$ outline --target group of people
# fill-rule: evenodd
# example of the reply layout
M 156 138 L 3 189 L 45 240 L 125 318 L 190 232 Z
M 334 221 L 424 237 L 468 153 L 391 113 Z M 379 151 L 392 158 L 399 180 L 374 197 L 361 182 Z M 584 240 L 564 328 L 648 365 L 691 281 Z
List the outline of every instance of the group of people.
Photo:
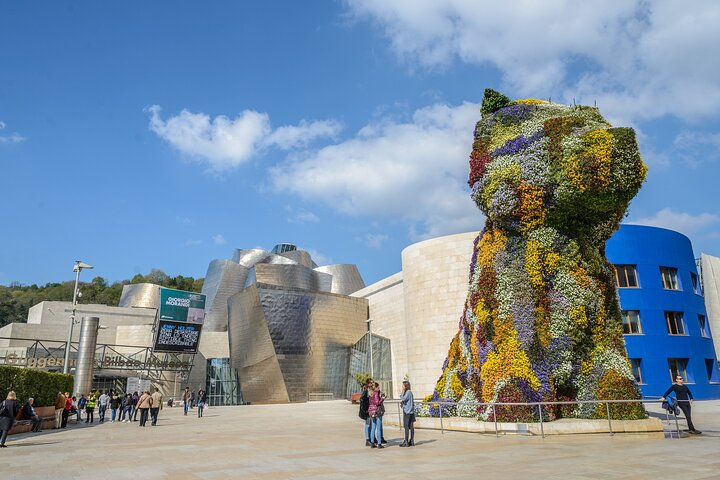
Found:
M 108 408 L 111 413 L 110 420 L 112 424 L 117 420 L 123 423 L 138 421 L 138 412 L 140 415 L 139 426 L 144 427 L 149 417 L 153 426 L 157 424 L 158 415 L 163 406 L 163 396 L 157 387 L 152 395 L 147 389 L 141 393 L 137 392 L 118 395 L 111 391 L 97 391 L 87 396 L 82 395 L 77 403 L 77 420 L 81 421 L 80 415 L 83 410 L 86 415 L 85 423 L 94 423 L 94 413 L 96 406 L 98 409 L 98 417 L 100 424 L 105 421 Z
M 385 412 L 384 402 L 386 395 L 380 390 L 378 382 L 368 379 L 362 386 L 362 392 L 359 401 L 359 417 L 365 421 L 364 429 L 366 445 L 372 448 L 385 448 L 386 441 L 383 436 L 382 419 Z M 403 384 L 403 390 L 400 395 L 400 402 L 403 412 L 403 422 L 405 437 L 399 447 L 409 447 L 415 445 L 414 436 L 415 410 L 414 396 L 411 390 L 410 382 L 406 380 Z
M 197 396 L 194 391 L 190 391 L 189 387 L 186 387 L 182 395 L 184 415 L 187 416 L 189 409 L 197 407 L 197 414 L 198 418 L 202 418 L 204 409 L 207 407 L 207 396 L 205 390 L 201 389 L 197 391 Z

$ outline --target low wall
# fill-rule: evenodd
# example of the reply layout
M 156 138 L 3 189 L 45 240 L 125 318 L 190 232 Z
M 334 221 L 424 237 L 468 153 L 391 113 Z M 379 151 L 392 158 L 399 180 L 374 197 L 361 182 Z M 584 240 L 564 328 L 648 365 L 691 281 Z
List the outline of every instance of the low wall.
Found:
M 598 433 L 610 434 L 610 426 L 607 419 L 561 419 L 550 422 L 544 422 L 541 429 L 541 423 L 515 423 L 497 422 L 497 432 L 504 435 L 510 434 L 521 435 L 541 435 L 543 430 L 545 435 L 581 434 Z M 641 420 L 612 420 L 612 433 L 638 433 L 649 434 L 662 438 L 664 434 L 663 424 L 658 418 L 648 418 Z M 470 418 L 460 417 L 443 417 L 442 422 L 442 429 L 452 431 L 495 434 L 496 423 L 492 422 L 485 422 Z M 416 417 L 415 428 L 441 430 L 441 420 L 437 417 Z M 383 418 L 384 425 L 395 426 L 401 426 L 397 415 L 389 412 Z

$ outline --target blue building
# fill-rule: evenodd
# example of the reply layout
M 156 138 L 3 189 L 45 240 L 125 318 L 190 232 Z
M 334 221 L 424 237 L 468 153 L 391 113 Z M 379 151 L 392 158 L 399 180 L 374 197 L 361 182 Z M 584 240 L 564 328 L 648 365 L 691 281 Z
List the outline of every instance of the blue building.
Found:
M 607 243 L 606 251 L 608 259 L 615 267 L 627 350 L 636 378 L 644 396 L 661 396 L 678 373 L 683 376 L 696 399 L 720 399 L 720 381 L 717 361 L 706 312 L 703 295 L 690 240 L 682 234 L 666 229 L 636 225 L 622 225 Z

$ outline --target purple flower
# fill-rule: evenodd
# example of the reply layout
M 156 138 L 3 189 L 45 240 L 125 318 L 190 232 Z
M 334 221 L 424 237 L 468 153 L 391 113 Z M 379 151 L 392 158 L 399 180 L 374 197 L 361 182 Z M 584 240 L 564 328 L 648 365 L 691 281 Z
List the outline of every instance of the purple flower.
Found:
M 522 134 L 514 138 L 509 140 L 502 146 L 490 153 L 491 157 L 494 158 L 504 155 L 514 155 L 523 151 L 529 147 L 532 144 L 544 136 L 544 132 L 540 131 L 527 138 Z
M 518 124 L 531 116 L 534 109 L 533 106 L 525 104 L 516 104 L 500 109 L 494 114 L 493 119 L 495 121 L 505 125 Z

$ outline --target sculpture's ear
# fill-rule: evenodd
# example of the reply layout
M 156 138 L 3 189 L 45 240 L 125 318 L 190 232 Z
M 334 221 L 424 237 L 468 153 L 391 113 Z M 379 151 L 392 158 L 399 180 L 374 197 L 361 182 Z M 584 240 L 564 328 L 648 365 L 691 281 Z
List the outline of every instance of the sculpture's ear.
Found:
M 490 88 L 485 88 L 481 109 L 481 113 L 483 117 L 511 104 L 511 100 L 506 96 Z

